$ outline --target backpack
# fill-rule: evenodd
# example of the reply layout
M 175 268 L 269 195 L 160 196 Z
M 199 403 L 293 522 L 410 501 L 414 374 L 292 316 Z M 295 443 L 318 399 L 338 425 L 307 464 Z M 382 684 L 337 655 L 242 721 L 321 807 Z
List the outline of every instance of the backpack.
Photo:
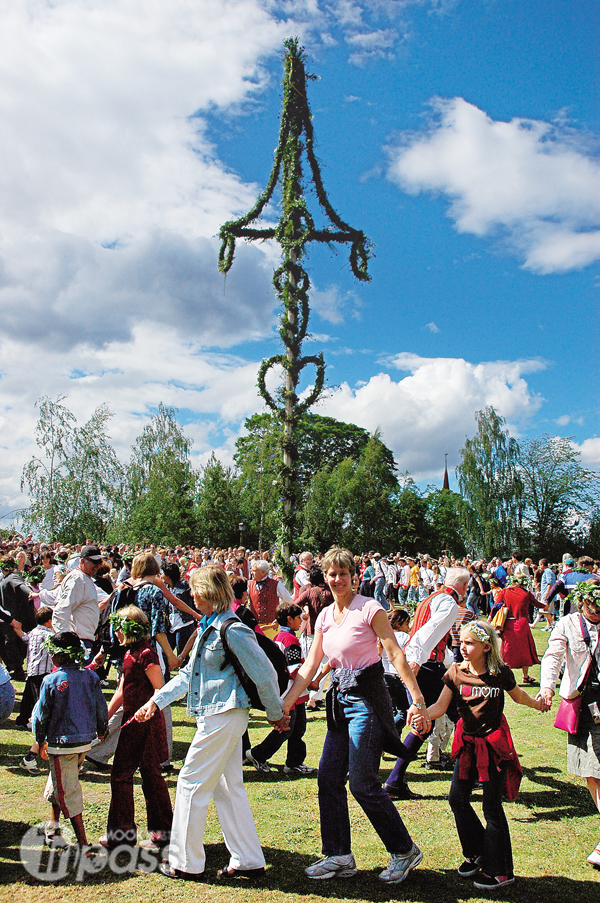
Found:
M 238 678 L 249 698 L 252 707 L 264 711 L 265 707 L 260 698 L 256 685 L 246 672 L 239 660 L 228 644 L 226 636 L 228 627 L 233 623 L 239 622 L 240 618 L 236 615 L 223 621 L 220 628 L 220 635 L 225 654 L 224 668 L 227 663 L 231 663 Z M 276 643 L 264 635 L 255 632 L 255 637 L 259 646 L 266 655 L 274 668 L 277 675 L 278 685 L 280 694 L 285 693 L 290 683 L 289 673 L 284 653 Z
M 115 613 L 120 609 L 130 605 L 137 605 L 137 596 L 139 588 L 147 584 L 143 583 L 135 587 L 126 583 L 122 588 L 113 590 L 101 615 L 97 631 L 97 637 L 104 646 L 111 647 L 110 652 L 110 657 L 116 659 L 121 658 L 123 654 L 110 623 L 110 615 Z

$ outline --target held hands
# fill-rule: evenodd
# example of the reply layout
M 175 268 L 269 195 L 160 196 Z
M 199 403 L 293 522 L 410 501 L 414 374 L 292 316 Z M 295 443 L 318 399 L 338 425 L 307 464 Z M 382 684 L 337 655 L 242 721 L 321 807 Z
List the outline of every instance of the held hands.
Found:
M 407 725 L 412 727 L 421 734 L 429 732 L 431 725 L 431 719 L 424 704 L 422 709 L 416 707 L 413 702 L 408 711 L 407 718 Z
M 540 702 L 538 707 L 540 711 L 545 712 L 551 708 L 554 691 L 548 688 L 542 688 L 539 692 L 535 698 L 536 702 Z
M 269 721 L 272 727 L 279 732 L 283 733 L 289 729 L 290 719 L 290 715 L 286 713 L 284 708 L 284 714 L 279 720 L 275 721 Z
M 155 703 L 150 699 L 146 704 L 141 707 L 134 715 L 135 720 L 139 722 L 144 722 L 150 720 L 156 712 L 158 708 Z

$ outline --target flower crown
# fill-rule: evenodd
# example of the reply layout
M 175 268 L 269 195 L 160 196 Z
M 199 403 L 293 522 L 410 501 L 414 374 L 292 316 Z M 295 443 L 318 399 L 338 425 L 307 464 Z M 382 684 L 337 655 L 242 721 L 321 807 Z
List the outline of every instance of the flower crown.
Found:
M 115 632 L 119 631 L 123 633 L 126 640 L 138 640 L 143 638 L 148 635 L 148 629 L 147 625 L 142 624 L 132 619 L 122 615 L 118 611 L 109 616 L 111 626 Z
M 514 575 L 507 578 L 507 584 L 511 586 L 519 586 L 525 589 L 529 589 L 530 585 L 530 578 L 526 576 L 521 574 L 522 575 Z
M 466 629 L 477 638 L 480 642 L 485 643 L 489 643 L 490 639 L 489 635 L 485 629 L 477 622 L 471 622 L 466 625 Z
M 593 581 L 578 582 L 570 595 L 580 608 L 585 601 L 592 604 L 596 607 L 600 607 L 600 584 Z

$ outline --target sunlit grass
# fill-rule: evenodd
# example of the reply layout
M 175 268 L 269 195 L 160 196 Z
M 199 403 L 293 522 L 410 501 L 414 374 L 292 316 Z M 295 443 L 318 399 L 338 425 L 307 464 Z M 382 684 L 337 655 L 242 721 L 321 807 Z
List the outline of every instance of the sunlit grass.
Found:
M 425 800 L 398 804 L 409 831 L 425 854 L 422 865 L 401 885 L 392 890 L 381 885 L 376 876 L 388 861 L 383 847 L 359 807 L 351 800 L 354 851 L 360 871 L 357 878 L 347 881 L 310 882 L 303 874 L 303 868 L 321 854 L 315 778 L 293 780 L 283 775 L 284 749 L 273 759 L 274 771 L 266 777 L 245 766 L 247 789 L 269 867 L 264 883 L 220 886 L 214 874 L 228 859 L 213 809 L 207 824 L 207 882 L 198 885 L 170 881 L 162 876 L 137 872 L 132 877 L 107 874 L 87 878 L 83 887 L 70 876 L 54 885 L 42 885 L 27 875 L 19 860 L 19 841 L 28 827 L 47 818 L 49 806 L 41 799 L 47 773 L 32 777 L 19 769 L 19 762 L 31 743 L 28 733 L 14 729 L 14 715 L 0 730 L 2 741 L 0 760 L 0 862 L 1 900 L 72 903 L 107 899 L 114 903 L 160 897 L 161 901 L 201 900 L 264 903 L 294 903 L 301 900 L 376 901 L 387 899 L 444 903 L 488 899 L 551 903 L 576 903 L 600 900 L 600 875 L 585 860 L 600 838 L 600 820 L 582 780 L 566 774 L 566 735 L 552 727 L 555 713 L 543 715 L 507 700 L 506 713 L 525 774 L 517 802 L 505 805 L 512 835 L 517 883 L 504 891 L 483 896 L 455 873 L 462 859 L 447 798 L 450 772 L 425 771 L 422 757 L 408 770 L 411 787 L 425 796 Z M 85 819 L 90 842 L 104 833 L 110 793 L 109 776 L 93 774 L 82 776 L 86 804 Z M 195 729 L 182 704 L 174 709 L 175 761 L 181 761 Z M 308 764 L 317 765 L 325 729 L 324 715 L 320 712 L 310 716 L 307 734 Z M 262 713 L 252 713 L 250 731 L 255 742 L 269 730 Z M 139 783 L 136 787 L 136 810 L 142 836 L 145 810 Z M 533 631 L 541 652 L 547 641 L 547 634 Z M 173 774 L 167 781 L 174 797 L 177 776 Z M 382 762 L 382 778 L 390 771 L 392 762 Z M 532 676 L 539 677 L 539 666 L 531 669 Z

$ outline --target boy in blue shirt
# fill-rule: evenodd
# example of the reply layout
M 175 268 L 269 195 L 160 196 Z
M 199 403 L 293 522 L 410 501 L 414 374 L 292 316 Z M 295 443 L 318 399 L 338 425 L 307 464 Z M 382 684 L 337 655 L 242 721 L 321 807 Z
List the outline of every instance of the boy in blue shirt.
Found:
M 79 778 L 79 769 L 93 740 L 104 735 L 108 726 L 108 712 L 98 676 L 92 670 L 80 668 L 86 651 L 76 633 L 64 631 L 48 637 L 45 644 L 56 670 L 44 678 L 32 717 L 32 729 L 41 751 L 46 742 L 50 771 L 43 797 L 52 805 L 52 817 L 45 830 L 46 842 L 51 846 L 65 845 L 61 838 L 59 823 L 61 813 L 71 821 L 78 844 L 83 847 L 88 845 L 83 820 L 83 796 Z

